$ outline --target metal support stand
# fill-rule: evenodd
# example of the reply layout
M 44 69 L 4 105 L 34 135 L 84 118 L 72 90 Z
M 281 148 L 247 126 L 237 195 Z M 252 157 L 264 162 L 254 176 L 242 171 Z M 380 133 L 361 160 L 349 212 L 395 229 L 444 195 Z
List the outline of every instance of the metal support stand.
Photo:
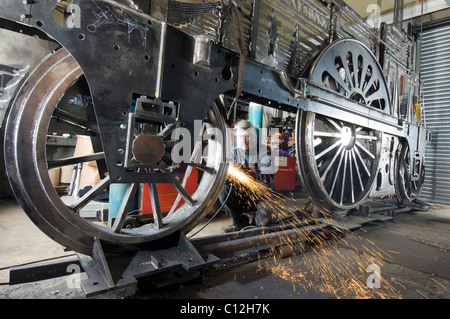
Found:
M 184 234 L 180 232 L 177 246 L 158 250 L 142 250 L 132 254 L 126 254 L 108 255 L 104 253 L 100 240 L 96 239 L 95 242 L 92 256 L 77 254 L 81 264 L 89 278 L 81 281 L 81 288 L 87 297 L 107 292 L 113 290 L 123 288 L 137 287 L 137 279 L 144 277 L 149 278 L 155 275 L 172 271 L 177 271 L 188 274 L 191 279 L 192 275 L 201 276 L 201 272 L 196 271 L 205 266 L 211 261 L 215 262 L 217 259 L 205 261 Z
M 335 212 L 332 213 L 332 219 L 317 219 L 325 223 L 329 223 L 345 231 L 353 231 L 359 228 L 363 227 L 363 225 L 376 222 L 384 222 L 394 220 L 396 214 L 407 213 L 414 211 L 426 211 L 432 206 L 424 202 L 417 199 L 412 202 L 400 202 L 396 199 L 384 199 L 386 200 L 374 201 L 369 201 L 363 205 L 342 214 Z

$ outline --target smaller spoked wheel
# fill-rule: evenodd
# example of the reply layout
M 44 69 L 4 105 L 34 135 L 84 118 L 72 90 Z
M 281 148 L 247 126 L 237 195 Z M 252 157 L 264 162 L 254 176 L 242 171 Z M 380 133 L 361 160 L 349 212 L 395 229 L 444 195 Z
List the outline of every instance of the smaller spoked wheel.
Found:
M 378 166 L 380 137 L 378 132 L 361 126 L 311 112 L 299 111 L 297 119 L 297 140 L 302 142 L 297 147 L 299 165 L 304 184 L 314 202 L 327 211 L 351 209 L 362 203 L 367 197 L 374 182 Z
M 412 166 L 410 154 L 410 149 L 408 143 L 404 142 L 401 146 L 399 153 L 398 151 L 397 166 L 396 189 L 397 197 L 401 203 L 404 200 L 408 201 L 412 201 L 418 196 L 419 196 L 423 187 L 425 175 L 424 163 L 422 163 L 422 166 L 418 175 L 414 180 L 412 177 Z

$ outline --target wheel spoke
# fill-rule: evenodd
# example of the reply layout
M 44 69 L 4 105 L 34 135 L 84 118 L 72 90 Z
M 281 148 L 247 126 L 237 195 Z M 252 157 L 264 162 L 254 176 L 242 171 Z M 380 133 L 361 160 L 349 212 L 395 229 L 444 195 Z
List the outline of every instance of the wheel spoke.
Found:
M 351 152 L 353 159 L 356 171 L 360 185 L 362 191 L 364 191 L 364 185 L 362 180 L 361 175 L 359 168 L 359 166 L 357 162 L 357 159 L 355 154 L 355 150 L 353 149 L 352 148 Z
M 347 151 L 348 158 L 349 162 L 349 170 L 350 176 L 349 178 L 350 182 L 351 198 L 351 202 L 354 203 L 355 201 L 354 187 L 353 180 L 353 167 L 352 162 L 353 164 L 352 155 L 351 151 Z
M 172 184 L 180 195 L 182 196 L 182 198 L 192 206 L 196 205 L 195 204 L 195 202 L 191 197 L 186 190 L 179 182 L 174 182 L 176 183 L 172 183 Z
M 384 93 L 379 89 L 377 91 L 368 96 L 366 96 L 366 101 L 368 105 L 372 104 L 373 101 L 378 100 L 384 99 L 385 97 Z
M 374 140 L 375 141 L 379 139 L 375 136 L 367 135 L 361 135 L 357 134 L 356 137 L 356 139 L 370 140 Z
M 355 154 L 356 152 L 358 159 L 359 157 L 360 162 L 362 165 L 365 171 L 369 177 L 371 176 L 370 172 L 361 156 L 361 155 L 358 149 L 356 148 L 354 148 Z
M 346 149 L 344 152 L 344 165 L 342 173 L 342 182 L 341 189 L 340 204 L 344 203 L 343 202 L 343 198 L 345 190 L 346 173 L 347 169 L 347 165 L 348 153 Z
M 364 58 L 362 59 L 363 63 L 362 66 L 362 70 L 360 82 L 359 88 L 360 90 L 364 90 L 366 82 L 367 73 L 368 69 L 368 66 L 366 66 L 366 62 Z
M 327 71 L 328 73 L 334 81 L 347 92 L 348 95 L 352 94 L 351 93 L 351 91 L 348 86 L 346 82 L 342 78 L 338 71 L 335 67 L 334 67 L 327 69 Z
M 159 137 L 164 138 L 168 137 L 177 127 L 174 123 L 171 123 L 167 125 L 162 131 L 157 134 Z
M 115 233 L 120 233 L 123 227 L 123 224 L 126 218 L 129 211 L 134 198 L 136 197 L 136 195 L 139 185 L 138 183 L 134 183 L 129 185 L 126 191 L 121 204 L 112 228 Z
M 332 167 L 337 158 L 342 151 L 343 150 L 343 146 L 341 145 L 337 152 L 335 154 L 331 161 L 327 166 L 325 171 L 321 174 L 320 179 L 321 177 L 322 181 L 328 172 Z
M 374 160 L 376 159 L 375 155 L 370 152 L 367 148 L 360 143 L 361 142 L 356 141 L 355 146 L 357 146 L 367 155 Z
M 204 122 L 198 136 L 198 138 L 195 142 L 194 148 L 193 149 L 192 154 L 190 158 L 190 163 L 195 164 L 200 164 L 202 161 L 202 156 L 203 136 L 206 127 L 206 123 Z
M 349 86 L 350 91 L 351 90 L 355 87 L 354 86 L 353 82 L 351 78 L 352 76 L 350 70 L 349 71 L 348 61 L 346 57 L 345 56 L 344 60 L 342 56 L 340 56 L 342 64 L 342 65 L 344 68 L 346 74 L 347 82 Z
M 111 181 L 109 176 L 108 176 L 103 179 L 94 187 L 90 190 L 84 195 L 75 203 L 73 204 L 69 207 L 72 211 L 77 212 L 99 194 L 106 188 L 110 185 Z
M 317 160 L 324 156 L 324 155 L 328 153 L 341 144 L 341 141 L 339 140 L 332 145 L 317 155 L 315 156 L 315 160 Z
M 326 132 L 314 131 L 314 137 L 327 137 L 340 138 L 341 136 L 341 134 L 336 132 Z
M 214 168 L 206 166 L 206 165 L 194 163 L 190 162 L 192 163 L 188 163 L 188 165 L 199 170 L 203 171 L 207 173 L 212 174 L 216 173 L 216 170 Z
M 95 153 L 93 154 L 75 157 L 64 158 L 51 161 L 50 162 L 49 160 L 47 165 L 49 169 L 54 168 L 66 166 L 81 163 L 95 161 L 104 159 L 104 152 L 98 152 L 100 153 Z
M 342 126 L 341 126 L 332 119 L 330 118 L 325 118 L 325 121 L 329 123 L 339 132 L 341 132 L 342 128 Z
M 352 53 L 352 57 L 353 71 L 354 83 L 354 87 L 357 88 L 359 87 L 359 77 L 358 60 L 358 54 L 356 54 Z
M 333 197 L 334 190 L 337 180 L 339 176 L 339 173 L 341 166 L 344 154 L 344 150 L 342 148 L 342 151 L 340 153 L 340 158 L 339 162 L 337 166 L 337 169 L 335 173 L 331 189 L 329 193 L 330 197 Z
M 153 217 L 154 221 L 154 225 L 157 229 L 161 229 L 163 226 L 162 215 L 160 205 L 159 196 L 156 183 L 150 183 L 148 184 L 149 188 L 149 191 L 151 202 Z
M 376 78 L 372 73 L 372 75 L 368 82 L 366 86 L 363 90 L 364 96 L 367 96 L 367 94 L 369 90 L 373 85 L 376 79 Z

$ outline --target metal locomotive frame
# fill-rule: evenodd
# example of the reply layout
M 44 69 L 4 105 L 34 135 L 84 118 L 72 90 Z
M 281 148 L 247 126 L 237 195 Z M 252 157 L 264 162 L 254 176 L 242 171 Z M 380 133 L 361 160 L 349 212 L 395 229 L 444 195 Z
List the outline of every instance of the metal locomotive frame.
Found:
M 421 103 L 421 86 L 416 58 L 418 45 L 412 36 L 402 31 L 400 18 L 393 26 L 382 25 L 373 29 L 341 0 L 244 0 L 240 1 L 160 0 L 145 1 L 79 0 L 30 1 L 0 0 L 1 41 L 3 54 L 1 64 L 14 70 L 3 92 L 0 115 L 8 114 L 3 126 L 6 170 L 11 187 L 26 212 L 42 231 L 63 245 L 90 256 L 99 241 L 105 251 L 118 251 L 158 245 L 173 233 L 192 229 L 212 207 L 226 178 L 226 142 L 218 138 L 208 138 L 208 152 L 199 155 L 195 146 L 190 162 L 175 165 L 168 152 L 174 143 L 172 132 L 179 127 L 190 131 L 191 145 L 198 146 L 198 138 L 211 128 L 226 131 L 225 95 L 237 100 L 254 101 L 267 106 L 297 113 L 297 155 L 301 177 L 314 202 L 325 210 L 347 210 L 359 206 L 369 196 L 395 195 L 401 200 L 412 201 L 420 190 L 424 175 L 424 149 L 432 135 L 425 125 Z M 96 160 L 103 180 L 75 203 L 64 204 L 52 187 L 48 174 L 48 168 Z M 76 213 L 98 194 L 113 183 L 129 184 L 117 218 L 111 227 L 98 226 L 81 219 Z M 53 132 L 91 135 L 95 153 L 90 156 L 49 161 L 45 157 L 46 135 Z M 154 219 L 153 224 L 131 229 L 123 228 L 139 183 L 149 183 Z M 186 202 L 179 209 L 166 215 L 160 212 L 157 183 L 171 183 Z M 31 47 L 45 47 L 41 58 L 24 57 L 22 64 L 14 62 L 18 54 L 30 48 L 12 46 L 18 37 L 34 42 Z M 198 187 L 192 195 L 186 191 L 183 179 L 194 168 L 201 172 Z M 89 96 L 78 110 L 68 99 L 71 89 Z M 195 124 L 198 119 L 205 119 L 200 127 Z M 27 37 L 23 34 L 38 36 L 42 40 Z

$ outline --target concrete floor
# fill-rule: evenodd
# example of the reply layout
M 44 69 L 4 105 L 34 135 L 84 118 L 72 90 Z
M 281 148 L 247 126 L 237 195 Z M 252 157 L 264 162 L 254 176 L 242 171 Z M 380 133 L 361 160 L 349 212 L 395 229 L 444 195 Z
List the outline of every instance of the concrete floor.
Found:
M 310 298 L 325 299 L 343 298 L 436 299 L 446 299 L 450 297 L 450 258 L 448 253 L 450 248 L 450 206 L 436 204 L 428 211 L 397 215 L 395 220 L 384 222 L 374 222 L 350 233 L 340 240 L 332 241 L 298 255 L 282 259 L 270 258 L 207 274 L 202 283 L 183 286 L 181 290 L 156 294 L 150 294 L 143 291 L 132 294 L 125 290 L 103 296 L 99 298 L 123 298 L 156 299 L 164 298 L 211 299 L 233 298 L 298 299 Z M 84 295 L 80 289 L 71 284 L 72 276 L 68 276 L 31 283 L 10 286 L 6 284 L 9 279 L 9 267 L 28 263 L 73 255 L 73 252 L 64 252 L 61 246 L 50 239 L 36 228 L 16 203 L 12 200 L 4 200 L 0 201 L 0 232 L 2 236 L 0 246 L 0 298 L 27 299 L 85 299 Z M 216 233 L 231 220 L 225 216 L 220 216 L 197 236 Z M 380 283 L 380 287 L 371 289 L 367 287 L 368 283 Z M 374 276 L 372 267 L 379 267 L 379 276 Z M 87 275 L 82 273 L 81 278 Z

